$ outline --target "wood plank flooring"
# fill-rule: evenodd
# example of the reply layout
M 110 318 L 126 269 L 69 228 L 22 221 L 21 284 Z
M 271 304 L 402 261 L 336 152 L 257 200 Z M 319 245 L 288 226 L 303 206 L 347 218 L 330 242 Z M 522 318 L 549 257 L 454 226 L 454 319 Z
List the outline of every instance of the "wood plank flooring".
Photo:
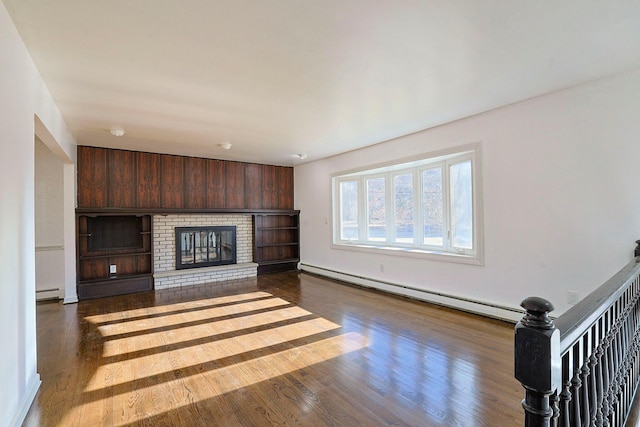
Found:
M 307 274 L 294 272 L 267 275 L 254 279 L 84 301 L 77 304 L 41 303 L 37 306 L 38 368 L 43 382 L 23 426 L 421 426 L 523 426 L 521 402 L 523 391 L 513 376 L 513 325 L 374 291 L 357 288 Z

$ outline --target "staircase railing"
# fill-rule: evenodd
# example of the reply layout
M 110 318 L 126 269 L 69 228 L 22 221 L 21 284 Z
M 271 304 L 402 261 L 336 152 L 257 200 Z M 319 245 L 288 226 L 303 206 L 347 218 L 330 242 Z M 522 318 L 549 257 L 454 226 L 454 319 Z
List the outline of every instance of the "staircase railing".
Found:
M 624 426 L 632 405 L 640 376 L 640 240 L 636 257 L 604 284 L 554 321 L 548 317 L 554 306 L 550 302 L 538 297 L 529 297 L 521 303 L 527 314 L 515 327 L 515 375 L 525 388 L 525 397 L 522 403 L 525 413 L 525 426 L 576 427 Z

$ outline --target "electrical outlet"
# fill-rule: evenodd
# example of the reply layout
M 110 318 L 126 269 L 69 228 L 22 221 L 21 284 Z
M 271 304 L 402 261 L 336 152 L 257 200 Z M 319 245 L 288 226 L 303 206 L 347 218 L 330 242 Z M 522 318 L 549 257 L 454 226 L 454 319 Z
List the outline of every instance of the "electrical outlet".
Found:
M 567 298 L 567 300 L 568 304 L 573 305 L 577 304 L 579 301 L 579 293 L 576 291 L 568 291 Z
M 110 274 L 116 274 L 117 270 L 117 268 L 115 264 L 111 264 L 110 267 Z

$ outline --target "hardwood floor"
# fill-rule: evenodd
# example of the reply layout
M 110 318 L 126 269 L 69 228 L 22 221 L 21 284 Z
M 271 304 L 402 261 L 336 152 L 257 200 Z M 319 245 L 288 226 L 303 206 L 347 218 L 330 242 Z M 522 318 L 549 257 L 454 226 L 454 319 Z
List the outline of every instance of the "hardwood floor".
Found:
M 521 402 L 523 391 L 513 376 L 513 325 L 423 303 L 341 284 L 311 275 L 292 272 L 268 275 L 253 279 L 84 301 L 77 304 L 42 303 L 37 306 L 38 364 L 42 384 L 23 426 L 462 426 L 523 426 Z

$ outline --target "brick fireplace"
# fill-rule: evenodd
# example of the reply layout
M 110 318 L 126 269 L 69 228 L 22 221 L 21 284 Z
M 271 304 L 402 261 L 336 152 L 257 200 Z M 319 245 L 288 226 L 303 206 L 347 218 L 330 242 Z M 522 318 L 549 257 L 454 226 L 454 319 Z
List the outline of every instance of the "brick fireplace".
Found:
M 213 282 L 225 281 L 253 277 L 257 276 L 257 264 L 253 262 L 252 247 L 253 243 L 252 220 L 251 215 L 235 214 L 174 214 L 170 215 L 154 215 L 153 223 L 154 245 L 154 283 L 155 289 L 173 288 Z M 205 227 L 208 226 L 236 226 L 236 263 L 232 264 L 209 267 L 182 269 L 176 269 L 176 242 L 175 231 L 176 227 Z

